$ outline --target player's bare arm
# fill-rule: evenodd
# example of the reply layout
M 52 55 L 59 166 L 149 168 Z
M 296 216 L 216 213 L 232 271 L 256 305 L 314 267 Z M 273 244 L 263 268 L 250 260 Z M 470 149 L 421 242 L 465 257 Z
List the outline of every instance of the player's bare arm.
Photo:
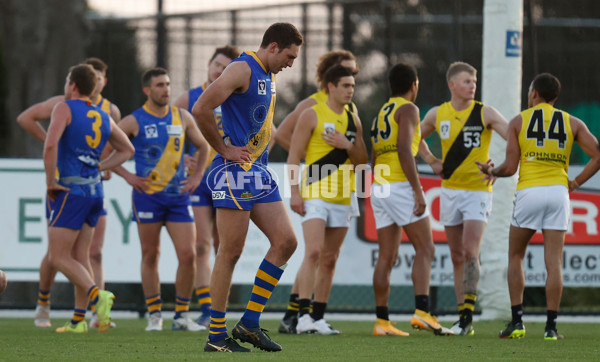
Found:
M 487 127 L 495 131 L 505 140 L 507 140 L 508 134 L 508 123 L 506 119 L 494 108 L 490 106 L 485 106 L 483 110 L 483 116 L 484 122 Z
M 571 116 L 570 119 L 571 127 L 575 141 L 577 142 L 584 152 L 590 159 L 583 169 L 573 180 L 569 180 L 569 191 L 573 191 L 582 185 L 600 169 L 600 150 L 598 141 L 594 135 L 589 130 L 585 123 L 576 117 Z
M 204 136 L 211 146 L 227 160 L 242 162 L 246 162 L 251 160 L 251 154 L 247 147 L 238 147 L 231 145 L 226 145 L 219 132 L 215 121 L 213 109 L 224 103 L 227 98 L 234 92 L 245 92 L 249 86 L 251 74 L 251 70 L 248 64 L 244 62 L 236 62 L 229 65 L 217 80 L 214 81 L 202 94 L 196 103 L 193 107 L 192 112 Z
M 59 95 L 50 98 L 45 101 L 32 105 L 24 111 L 17 117 L 17 121 L 21 127 L 38 140 L 44 143 L 46 135 L 46 131 L 39 123 L 40 121 L 49 120 L 55 106 L 59 103 L 65 100 L 63 95 Z
M 281 146 L 287 151 L 289 151 L 293 132 L 300 116 L 304 110 L 308 109 L 317 104 L 315 100 L 311 98 L 306 98 L 297 104 L 295 108 L 291 113 L 287 115 L 277 129 L 275 137 L 276 142 Z
M 443 178 L 443 164 L 442 160 L 437 158 L 430 150 L 426 142 L 422 138 L 419 144 L 419 150 L 418 152 L 420 156 L 432 169 L 435 174 Z
M 135 190 L 139 192 L 143 192 L 148 189 L 148 181 L 146 178 L 140 177 L 130 172 L 121 166 L 116 166 L 113 170 L 116 174 L 124 178 L 127 183 L 132 186 Z M 118 124 L 119 127 L 129 139 L 136 137 L 139 131 L 139 125 L 136 119 L 133 115 L 129 115 L 122 119 Z
M 174 106 L 187 110 L 189 105 L 189 93 L 190 92 L 186 91 L 177 98 L 173 104 Z
M 55 106 L 52 112 L 51 119 L 44 145 L 43 159 L 45 168 L 48 197 L 52 200 L 54 200 L 57 192 L 62 191 L 68 191 L 69 189 L 59 184 L 56 178 L 56 172 L 58 153 L 58 144 L 67 126 L 70 124 L 72 115 L 69 107 L 66 103 L 62 102 Z
M 426 203 L 423 195 L 415 160 L 412 153 L 412 143 L 413 139 L 419 119 L 419 110 L 417 106 L 413 104 L 405 104 L 398 109 L 394 115 L 394 119 L 398 125 L 397 140 L 397 151 L 401 167 L 405 175 L 413 190 L 415 201 L 415 207 L 413 213 L 418 216 L 422 215 L 426 209 Z
M 118 126 L 112 118 L 110 118 L 110 125 L 111 133 L 108 141 L 111 147 L 112 151 L 108 156 L 98 163 L 98 168 L 100 172 L 112 169 L 120 165 L 132 157 L 135 151 L 134 147 L 127 136 Z
M 199 186 L 203 176 L 203 171 L 207 162 L 207 156 L 209 152 L 209 146 L 196 124 L 191 114 L 187 111 L 183 109 L 180 109 L 185 130 L 185 134 L 189 141 L 197 148 L 199 156 L 196 158 L 195 170 L 194 174 L 182 181 L 183 186 L 182 193 L 192 192 Z
M 119 109 L 116 105 L 111 103 L 110 108 L 110 115 L 114 121 L 115 122 L 117 123 L 121 121 L 121 117 L 122 117 L 121 113 Z
M 317 124 L 317 115 L 314 110 L 308 109 L 301 114 L 294 130 L 291 141 L 290 149 L 287 160 L 288 168 L 288 175 L 291 187 L 291 193 L 290 206 L 293 211 L 303 216 L 305 215 L 304 202 L 300 194 L 299 184 L 300 176 L 300 161 L 304 157 L 307 146 L 311 136 Z
M 437 112 L 439 107 L 437 106 L 432 108 L 431 108 L 421 122 L 421 133 L 422 139 L 425 139 L 431 135 L 436 129 L 436 122 Z
M 520 159 L 520 146 L 518 140 L 518 136 L 521 130 L 522 118 L 520 114 L 511 120 L 508 126 L 508 135 L 506 151 L 506 158 L 502 164 L 495 168 L 493 163 L 490 159 L 485 163 L 476 162 L 477 166 L 480 170 L 484 177 L 483 181 L 489 183 L 494 181 L 498 177 L 506 177 L 514 175 L 517 171 Z

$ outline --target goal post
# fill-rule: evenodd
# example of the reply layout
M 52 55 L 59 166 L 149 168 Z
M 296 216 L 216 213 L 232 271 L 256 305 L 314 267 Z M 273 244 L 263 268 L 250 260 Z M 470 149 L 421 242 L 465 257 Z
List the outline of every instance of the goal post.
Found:
M 521 111 L 522 51 L 523 0 L 485 0 L 483 12 L 482 103 L 495 108 L 509 121 Z M 482 309 L 481 318 L 485 320 L 510 318 L 510 303 L 506 273 L 508 265 L 508 234 L 513 205 L 513 199 L 516 186 L 516 177 L 497 179 L 493 189 L 493 208 L 482 241 L 480 256 L 481 266 L 479 286 L 479 303 Z M 505 159 L 506 142 L 494 132 L 490 147 L 490 157 L 497 166 Z

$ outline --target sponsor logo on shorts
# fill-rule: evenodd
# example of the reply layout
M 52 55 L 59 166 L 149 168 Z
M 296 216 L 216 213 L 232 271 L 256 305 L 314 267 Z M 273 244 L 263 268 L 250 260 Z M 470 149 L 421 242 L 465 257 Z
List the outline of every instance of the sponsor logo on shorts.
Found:
M 225 191 L 212 191 L 212 199 L 215 200 L 221 200 L 226 198 L 226 194 Z
M 140 212 L 142 211 L 138 212 L 138 218 L 143 219 L 149 219 L 153 218 L 153 212 Z
M 213 200 L 217 200 L 226 199 L 233 200 L 230 193 L 222 190 L 233 190 L 235 195 L 239 195 L 235 191 L 240 191 L 239 198 L 246 201 L 260 199 L 265 197 L 277 190 L 277 179 L 276 173 L 271 171 L 269 168 L 255 163 L 249 171 L 245 171 L 239 167 L 234 168 L 232 163 L 228 162 L 217 167 L 211 168 L 208 175 L 208 185 L 212 193 Z M 250 191 L 248 189 L 257 191 L 256 192 Z
M 199 202 L 200 200 L 200 196 L 198 195 L 191 195 L 190 198 L 191 201 L 194 202 Z

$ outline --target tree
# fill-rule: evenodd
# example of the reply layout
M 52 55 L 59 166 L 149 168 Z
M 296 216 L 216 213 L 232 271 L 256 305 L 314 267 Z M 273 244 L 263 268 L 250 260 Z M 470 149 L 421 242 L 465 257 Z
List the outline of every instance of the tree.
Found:
M 22 130 L 16 122 L 16 118 L 20 112 L 31 105 L 63 92 L 64 81 L 69 67 L 82 61 L 85 57 L 85 43 L 90 30 L 85 16 L 87 7 L 86 0 L 3 0 L 0 4 L 0 45 L 4 49 L 1 53 L 0 70 L 0 157 L 41 157 L 42 144 Z

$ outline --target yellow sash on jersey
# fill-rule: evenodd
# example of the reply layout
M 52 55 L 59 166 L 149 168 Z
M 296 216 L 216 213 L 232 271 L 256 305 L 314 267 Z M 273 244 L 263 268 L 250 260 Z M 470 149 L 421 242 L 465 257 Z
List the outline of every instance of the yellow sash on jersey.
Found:
M 151 194 L 162 191 L 168 184 L 175 175 L 178 169 L 181 159 L 184 146 L 185 132 L 182 126 L 180 111 L 177 107 L 171 106 L 171 126 L 181 126 L 181 134 L 177 136 L 175 135 L 170 135 L 162 155 L 160 159 L 148 177 L 151 181 L 150 186 L 146 193 Z M 144 104 L 144 109 L 150 113 L 146 106 Z
M 322 138 L 325 128 L 333 127 L 338 131 L 345 134 L 348 138 L 357 137 L 355 124 L 350 112 L 346 108 L 341 115 L 336 113 L 325 103 L 319 103 L 311 108 L 317 113 L 317 124 L 309 140 L 306 150 L 306 163 L 303 174 L 301 194 L 304 199 L 320 199 L 332 203 L 349 205 L 351 201 L 351 195 L 355 185 L 355 178 L 353 166 L 346 152 L 335 148 L 327 144 Z
M 537 186 L 560 185 L 568 186 L 568 169 L 570 156 L 573 143 L 573 136 L 570 121 L 570 115 L 546 103 L 542 103 L 521 112 L 522 122 L 521 130 L 518 137 L 521 152 L 519 178 L 517 190 Z
M 394 97 L 389 99 L 387 103 L 383 105 L 377 117 L 374 121 L 371 130 L 371 139 L 373 147 L 376 156 L 374 169 L 375 173 L 374 183 L 379 184 L 408 181 L 404 172 L 401 166 L 397 150 L 398 129 L 398 125 L 395 119 L 395 115 L 399 108 L 406 104 L 411 104 L 413 103 L 401 97 Z M 419 145 L 421 139 L 420 122 L 418 122 L 415 131 L 411 145 L 412 156 L 414 156 L 418 153 Z
M 436 128 L 441 140 L 443 159 L 443 169 L 444 177 L 441 185 L 448 188 L 473 191 L 491 191 L 493 186 L 481 182 L 481 176 L 478 169 L 475 165 L 475 160 L 484 163 L 489 159 L 489 146 L 491 139 L 491 130 L 486 127 L 483 117 L 484 104 L 477 101 L 472 101 L 470 106 L 460 111 L 455 110 L 450 101 L 439 106 L 436 116 Z
M 105 98 L 101 96 L 100 95 L 99 101 L 96 105 L 110 116 L 111 114 L 110 110 L 111 111 L 110 107 L 112 103 Z

